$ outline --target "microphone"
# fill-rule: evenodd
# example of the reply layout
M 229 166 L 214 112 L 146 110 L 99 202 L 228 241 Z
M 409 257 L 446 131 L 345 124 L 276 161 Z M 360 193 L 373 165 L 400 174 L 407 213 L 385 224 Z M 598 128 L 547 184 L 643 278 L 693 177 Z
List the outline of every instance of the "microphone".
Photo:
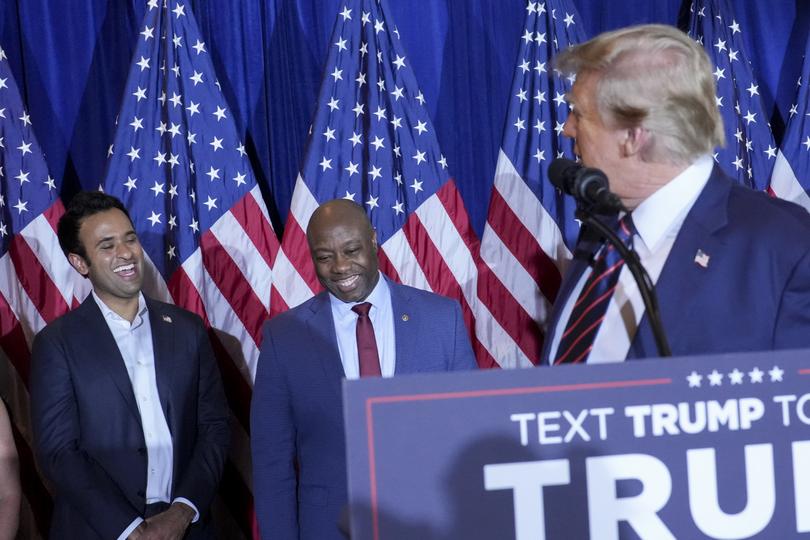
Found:
M 601 213 L 614 213 L 626 209 L 620 199 L 609 190 L 608 179 L 604 172 L 595 168 L 589 168 L 571 160 L 556 157 L 551 163 L 548 170 L 549 177 L 552 184 L 563 192 L 572 196 L 579 202 Z

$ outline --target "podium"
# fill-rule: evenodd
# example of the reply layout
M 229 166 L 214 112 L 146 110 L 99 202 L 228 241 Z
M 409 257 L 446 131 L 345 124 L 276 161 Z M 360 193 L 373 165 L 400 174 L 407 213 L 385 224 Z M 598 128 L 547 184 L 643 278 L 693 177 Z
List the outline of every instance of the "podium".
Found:
M 597 365 L 416 375 L 344 382 L 344 407 L 347 448 L 350 515 L 353 540 L 560 539 L 774 538 L 810 537 L 810 350 L 802 350 L 659 359 Z

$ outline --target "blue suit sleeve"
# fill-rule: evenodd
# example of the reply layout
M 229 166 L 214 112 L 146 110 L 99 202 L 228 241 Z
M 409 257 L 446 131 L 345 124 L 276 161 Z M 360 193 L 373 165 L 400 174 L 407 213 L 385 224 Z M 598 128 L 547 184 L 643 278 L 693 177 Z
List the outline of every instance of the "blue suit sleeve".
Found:
M 472 370 L 478 367 L 471 344 L 468 331 L 463 319 L 460 307 L 458 302 L 453 302 L 454 335 L 455 341 L 453 349 L 453 356 L 449 370 L 453 371 L 462 370 Z
M 139 512 L 133 507 L 112 478 L 79 445 L 81 427 L 74 392 L 74 382 L 65 352 L 56 333 L 45 330 L 36 336 L 32 349 L 31 394 L 31 412 L 36 451 L 39 465 L 43 473 L 54 485 L 58 494 L 70 503 L 96 531 L 101 538 L 116 538 L 139 516 Z
M 296 431 L 293 419 L 291 399 L 284 368 L 285 359 L 279 356 L 272 332 L 266 325 L 257 370 L 251 407 L 251 439 L 255 504 L 260 536 L 277 540 L 298 540 L 297 483 L 294 465 Z
M 788 280 L 782 296 L 774 329 L 774 349 L 802 348 L 810 348 L 810 250 L 799 261 Z

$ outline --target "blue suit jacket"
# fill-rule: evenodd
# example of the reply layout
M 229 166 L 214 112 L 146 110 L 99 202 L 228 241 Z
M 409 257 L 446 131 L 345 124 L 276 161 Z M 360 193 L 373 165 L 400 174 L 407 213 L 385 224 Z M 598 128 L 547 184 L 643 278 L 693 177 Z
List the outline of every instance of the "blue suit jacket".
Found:
M 147 455 L 139 411 L 123 359 L 101 311 L 91 296 L 77 308 L 51 323 L 36 336 L 32 351 L 31 406 L 35 444 L 40 469 L 55 487 L 55 503 L 50 538 L 114 540 L 137 517 L 144 514 L 147 471 Z M 196 505 L 202 516 L 200 522 L 190 527 L 188 539 L 210 537 L 207 511 L 219 483 L 229 442 L 228 413 L 219 373 L 207 335 L 199 317 L 177 307 L 147 298 L 155 358 L 155 366 L 159 397 L 173 441 L 173 474 L 172 497 L 185 497 Z
M 710 178 L 685 220 L 659 277 L 656 286 L 664 327 L 674 356 L 810 347 L 810 214 L 795 204 L 773 198 L 734 183 L 715 166 Z M 551 339 L 565 301 L 587 266 L 584 260 L 574 260 L 564 280 L 553 311 L 542 358 L 547 365 Z M 657 357 L 658 352 L 646 312 L 628 353 L 628 358 Z M 706 269 L 694 261 L 699 249 L 710 257 Z M 598 246 L 584 246 L 585 251 L 593 253 Z
M 338 349 L 328 293 L 323 292 L 303 304 L 272 319 L 266 324 L 254 389 L 251 417 L 254 491 L 259 528 L 263 539 L 294 539 L 319 540 L 342 539 L 337 527 L 340 512 L 347 501 L 346 463 L 341 385 L 344 374 Z M 427 292 L 389 282 L 395 326 L 396 374 L 467 369 L 475 369 L 476 364 L 458 304 L 452 300 Z

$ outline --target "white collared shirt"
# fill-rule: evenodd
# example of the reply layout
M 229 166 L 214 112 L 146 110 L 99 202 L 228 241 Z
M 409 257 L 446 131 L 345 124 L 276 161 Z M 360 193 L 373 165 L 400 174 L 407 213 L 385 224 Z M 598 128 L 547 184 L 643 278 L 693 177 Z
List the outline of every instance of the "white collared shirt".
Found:
M 633 246 L 654 285 L 658 279 L 678 234 L 685 219 L 709 179 L 713 166 L 712 156 L 706 155 L 699 158 L 681 173 L 642 202 L 632 213 L 632 219 L 638 233 L 633 238 Z M 621 361 L 625 359 L 644 312 L 644 304 L 637 285 L 626 265 L 621 271 L 617 285 L 595 339 L 593 347 L 588 357 L 587 363 L 601 363 Z M 549 358 L 553 360 L 574 304 L 591 272 L 589 268 L 583 274 L 568 298 L 555 328 Z
M 330 293 L 328 294 L 330 303 L 338 347 L 345 377 L 350 380 L 359 378 L 359 361 L 356 336 L 356 327 L 358 316 L 351 308 L 355 305 L 368 301 L 372 306 L 369 312 L 369 317 L 372 323 L 381 366 L 381 373 L 383 377 L 392 377 L 395 371 L 396 363 L 395 338 L 392 303 L 389 286 L 380 272 L 378 281 L 374 288 L 365 300 L 361 302 L 343 302 Z

